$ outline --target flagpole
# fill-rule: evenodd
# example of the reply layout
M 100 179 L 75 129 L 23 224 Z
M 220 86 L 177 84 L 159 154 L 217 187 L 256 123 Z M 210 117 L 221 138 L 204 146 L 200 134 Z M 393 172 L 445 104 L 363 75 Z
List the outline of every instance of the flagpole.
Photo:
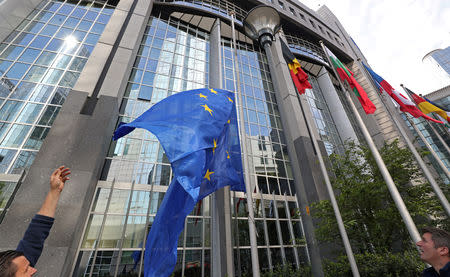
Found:
M 236 105 L 238 108 L 239 121 L 238 122 L 241 138 L 241 144 L 243 156 L 243 169 L 245 181 L 247 202 L 250 243 L 251 249 L 252 271 L 254 277 L 259 277 L 260 275 L 258 254 L 257 247 L 256 230 L 254 216 L 252 193 L 250 182 L 250 170 L 247 153 L 247 142 L 245 129 L 244 114 L 242 96 L 240 85 L 240 81 L 238 59 L 237 47 L 235 33 L 235 24 L 234 26 L 235 16 L 234 11 L 230 11 L 231 18 L 233 53 L 234 51 L 234 65 L 235 69 L 234 71 L 236 83 L 237 97 Z
M 448 216 L 450 217 L 450 206 L 449 202 L 439 186 L 417 150 L 409 138 L 406 132 L 397 119 L 395 115 L 392 115 L 389 111 L 388 113 L 389 115 L 399 131 L 416 160 L 425 176 L 429 182 L 432 188 L 445 210 Z M 365 68 L 361 64 L 360 58 L 358 60 L 358 64 L 360 68 L 365 75 L 368 80 L 372 80 L 366 73 Z M 380 98 L 386 109 L 390 109 L 386 103 L 385 94 L 382 94 Z M 405 114 L 406 117 L 409 116 Z
M 415 243 L 421 240 L 420 235 L 408 211 L 386 166 L 383 161 L 381 156 L 376 147 L 373 141 L 371 136 L 350 96 L 348 90 L 344 88 L 344 86 L 332 64 L 326 50 L 325 46 L 321 40 L 320 43 L 331 68 L 334 72 L 341 87 L 345 95 L 347 101 L 351 109 L 362 132 L 370 150 L 382 175 L 385 182 L 397 208 L 406 226 L 412 240 Z
M 347 256 L 349 261 L 353 276 L 358 277 L 360 276 L 354 255 L 351 246 L 342 218 L 334 193 L 328 174 L 328 172 L 323 159 L 321 150 L 318 143 L 316 138 L 314 132 L 310 132 L 311 140 L 313 142 L 313 146 L 316 152 L 322 174 L 325 180 L 326 187 L 328 192 L 333 209 L 337 222 L 339 231 L 342 239 Z M 305 115 L 304 118 L 308 129 L 313 130 L 312 124 Z M 297 92 L 297 96 L 303 115 L 305 109 L 302 103 L 301 97 Z

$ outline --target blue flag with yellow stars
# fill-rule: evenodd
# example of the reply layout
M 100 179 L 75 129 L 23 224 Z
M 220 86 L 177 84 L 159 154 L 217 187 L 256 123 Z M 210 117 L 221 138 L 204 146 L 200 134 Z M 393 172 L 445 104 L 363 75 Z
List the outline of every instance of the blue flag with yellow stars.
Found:
M 172 273 L 177 260 L 177 246 L 178 238 L 183 229 L 186 216 L 191 212 L 198 201 L 217 190 L 228 185 L 235 191 L 245 191 L 242 172 L 241 153 L 238 132 L 234 93 L 219 89 L 210 89 L 204 88 L 177 93 L 160 101 L 132 122 L 119 125 L 114 134 L 115 140 L 128 134 L 136 128 L 143 128 L 151 132 L 158 138 L 171 164 L 174 177 L 160 206 L 148 236 L 144 256 L 144 277 L 168 276 Z

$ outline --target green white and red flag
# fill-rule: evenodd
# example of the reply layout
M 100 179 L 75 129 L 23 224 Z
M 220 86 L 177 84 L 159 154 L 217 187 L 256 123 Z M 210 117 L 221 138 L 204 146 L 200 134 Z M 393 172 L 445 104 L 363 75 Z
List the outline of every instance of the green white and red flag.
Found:
M 354 74 L 325 46 L 326 53 L 329 57 L 331 61 L 333 66 L 336 70 L 339 76 L 342 81 L 347 81 L 353 91 L 357 97 L 361 104 L 366 114 L 373 114 L 376 109 L 375 105 L 371 101 L 368 97 L 367 94 L 361 86 L 356 80 L 353 76 Z

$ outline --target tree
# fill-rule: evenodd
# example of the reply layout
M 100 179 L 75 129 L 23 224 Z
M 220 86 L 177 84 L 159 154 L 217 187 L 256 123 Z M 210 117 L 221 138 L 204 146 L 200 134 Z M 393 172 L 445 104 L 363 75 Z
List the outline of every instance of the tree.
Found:
M 401 253 L 414 250 L 414 245 L 411 241 L 409 234 L 394 203 L 382 176 L 369 149 L 366 145 L 357 145 L 351 142 L 346 144 L 344 155 L 334 155 L 330 157 L 334 173 L 332 184 L 337 193 L 336 197 L 354 253 L 386 255 L 386 253 Z M 413 156 L 408 149 L 400 148 L 397 139 L 391 143 L 385 144 L 380 153 L 418 229 L 426 225 L 442 227 L 447 219 L 444 212 L 437 199 L 432 192 L 431 187 L 422 176 L 421 171 L 417 166 Z M 325 200 L 313 204 L 313 214 L 318 220 L 317 234 L 320 241 L 336 243 L 342 247 L 341 239 L 330 201 Z

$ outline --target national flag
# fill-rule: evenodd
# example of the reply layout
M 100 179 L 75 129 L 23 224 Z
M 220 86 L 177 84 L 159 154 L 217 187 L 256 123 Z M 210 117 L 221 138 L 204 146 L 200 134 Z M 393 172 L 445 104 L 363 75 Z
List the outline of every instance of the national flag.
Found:
M 435 106 L 441 109 L 446 112 L 447 118 L 442 118 L 445 120 L 449 123 L 450 123 L 450 112 L 446 110 L 447 109 L 434 102 L 430 100 L 426 97 L 424 96 L 423 98 L 430 103 Z M 447 123 L 446 125 L 448 125 Z
M 280 39 L 282 50 L 283 56 L 287 63 L 290 71 L 291 77 L 297 89 L 299 94 L 303 94 L 305 93 L 305 89 L 311 89 L 312 87 L 308 80 L 308 76 L 303 70 L 299 62 L 286 44 L 281 40 Z
M 366 65 L 363 62 L 363 64 L 367 71 L 371 76 L 375 84 L 380 91 L 381 94 L 384 91 L 393 98 L 395 102 L 399 105 L 402 112 L 407 112 L 414 117 L 422 117 L 433 122 L 442 123 L 442 122 L 434 119 L 426 115 L 420 110 L 416 106 L 412 101 L 397 91 L 385 80 Z
M 405 87 L 403 88 L 410 94 L 414 101 L 422 112 L 426 114 L 433 112 L 437 113 L 437 114 L 448 122 L 450 122 L 449 118 L 446 112 L 438 107 L 427 101 L 407 88 Z M 442 123 L 444 122 L 439 122 Z
M 366 114 L 371 114 L 375 112 L 376 108 L 375 106 L 368 97 L 367 94 L 353 76 L 354 74 L 326 47 L 324 47 L 331 61 L 339 76 L 342 81 L 347 81 L 353 91 L 357 97 L 363 108 Z
M 132 122 L 127 124 L 121 124 L 114 133 L 114 139 L 118 139 L 137 128 L 143 128 L 153 133 L 159 140 L 171 164 L 174 175 L 172 182 L 169 186 L 155 218 L 147 239 L 144 255 L 144 277 L 150 277 L 171 275 L 177 260 L 177 243 L 179 235 L 183 229 L 186 216 L 192 211 L 198 201 L 220 188 L 230 185 L 232 190 L 245 191 L 242 173 L 241 153 L 238 134 L 236 112 L 233 93 L 225 90 L 204 88 L 177 93 L 157 103 Z

